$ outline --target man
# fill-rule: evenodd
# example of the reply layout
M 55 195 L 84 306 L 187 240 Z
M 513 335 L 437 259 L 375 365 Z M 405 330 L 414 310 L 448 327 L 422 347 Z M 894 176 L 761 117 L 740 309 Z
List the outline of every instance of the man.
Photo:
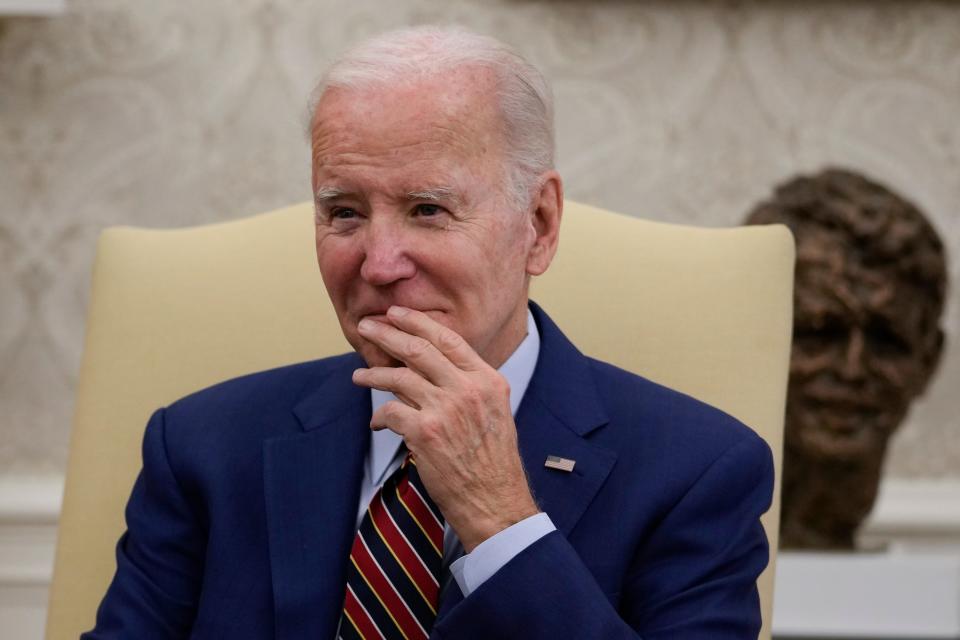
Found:
M 555 252 L 562 209 L 562 182 L 553 167 L 552 109 L 547 84 L 536 70 L 499 42 L 458 30 L 427 28 L 391 33 L 359 46 L 334 65 L 317 91 L 311 122 L 318 264 L 352 354 L 240 378 L 190 396 L 153 415 L 145 436 L 144 465 L 127 509 L 128 531 L 118 544 L 118 570 L 88 638 L 128 637 L 427 638 L 755 638 L 760 624 L 755 580 L 768 558 L 760 517 L 770 503 L 773 468 L 768 448 L 752 431 L 713 408 L 581 355 L 527 295 L 530 277 L 545 272 Z
M 758 205 L 747 218 L 747 223 L 788 225 L 797 241 L 794 338 L 787 408 L 780 540 L 783 547 L 853 549 L 855 533 L 875 502 L 888 440 L 905 417 L 912 401 L 921 395 L 934 374 L 943 348 L 944 334 L 939 325 L 946 297 L 947 277 L 945 248 L 935 229 L 916 206 L 884 186 L 851 171 L 832 168 L 811 176 L 799 176 L 778 187 L 773 197 Z

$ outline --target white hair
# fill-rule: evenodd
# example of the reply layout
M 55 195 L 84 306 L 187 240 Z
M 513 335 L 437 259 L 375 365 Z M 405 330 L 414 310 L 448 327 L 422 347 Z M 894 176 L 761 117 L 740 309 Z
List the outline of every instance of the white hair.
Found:
M 411 83 L 465 66 L 475 66 L 491 70 L 497 80 L 497 96 L 506 147 L 506 196 L 517 209 L 526 209 L 530 204 L 534 189 L 539 189 L 538 179 L 544 172 L 554 168 L 554 152 L 553 100 L 549 84 L 539 70 L 507 45 L 491 37 L 474 33 L 460 27 L 420 26 L 385 33 L 354 46 L 332 64 L 311 94 L 308 116 L 311 128 L 318 103 L 329 88 L 359 89 Z

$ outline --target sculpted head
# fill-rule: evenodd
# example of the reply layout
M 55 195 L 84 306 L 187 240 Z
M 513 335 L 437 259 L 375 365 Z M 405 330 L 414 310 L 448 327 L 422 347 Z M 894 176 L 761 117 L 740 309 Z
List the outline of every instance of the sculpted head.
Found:
M 797 241 L 794 335 L 787 413 L 784 505 L 785 517 L 815 492 L 826 512 L 831 510 L 825 487 L 813 491 L 816 483 L 833 484 L 838 499 L 846 503 L 836 508 L 851 514 L 848 534 L 868 512 L 876 493 L 876 483 L 888 439 L 903 419 L 912 400 L 923 392 L 937 365 L 944 339 L 939 323 L 945 300 L 946 268 L 943 243 L 922 213 L 912 204 L 886 188 L 855 173 L 829 169 L 815 176 L 797 178 L 777 188 L 773 197 L 756 208 L 748 217 L 748 224 L 785 223 Z M 843 486 L 842 478 L 858 480 L 859 486 Z M 806 464 L 809 475 L 818 477 L 801 477 Z M 839 474 L 831 478 L 827 467 Z
M 506 359 L 525 333 L 529 277 L 544 272 L 555 254 L 563 188 L 553 165 L 552 102 L 547 84 L 537 70 L 500 42 L 457 29 L 427 27 L 385 34 L 353 49 L 332 66 L 315 92 L 311 112 L 312 182 L 316 203 L 316 247 L 321 274 L 347 339 L 371 366 L 397 363 L 358 335 L 357 324 L 364 317 L 380 318 L 393 303 L 420 310 L 461 334 L 494 367 Z

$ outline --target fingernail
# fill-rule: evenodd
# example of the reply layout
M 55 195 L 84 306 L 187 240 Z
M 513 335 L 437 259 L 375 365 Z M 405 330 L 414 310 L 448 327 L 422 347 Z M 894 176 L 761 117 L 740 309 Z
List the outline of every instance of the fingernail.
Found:
M 399 306 L 391 306 L 388 310 L 388 315 L 394 317 L 401 318 L 409 313 L 409 309 L 405 307 Z
M 353 371 L 352 375 L 352 379 L 355 380 L 360 377 L 361 377 L 365 369 L 361 368 L 358 368 Z
M 362 319 L 358 324 L 358 330 L 362 332 L 371 331 L 374 327 L 374 321 L 367 319 Z

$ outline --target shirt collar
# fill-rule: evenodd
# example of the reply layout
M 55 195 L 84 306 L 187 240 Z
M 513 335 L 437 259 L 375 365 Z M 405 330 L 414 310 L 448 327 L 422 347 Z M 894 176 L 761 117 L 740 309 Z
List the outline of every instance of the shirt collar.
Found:
M 498 370 L 508 381 L 510 388 L 510 405 L 512 414 L 515 415 L 531 379 L 536 365 L 540 347 L 540 337 L 532 314 L 528 308 L 527 319 L 527 334 L 518 347 Z M 382 429 L 371 434 L 370 451 L 367 459 L 368 469 L 368 476 L 376 486 L 381 483 L 384 475 L 402 443 L 402 437 L 389 429 Z M 371 393 L 372 411 L 376 412 L 382 405 L 396 398 L 392 393 L 372 388 Z

